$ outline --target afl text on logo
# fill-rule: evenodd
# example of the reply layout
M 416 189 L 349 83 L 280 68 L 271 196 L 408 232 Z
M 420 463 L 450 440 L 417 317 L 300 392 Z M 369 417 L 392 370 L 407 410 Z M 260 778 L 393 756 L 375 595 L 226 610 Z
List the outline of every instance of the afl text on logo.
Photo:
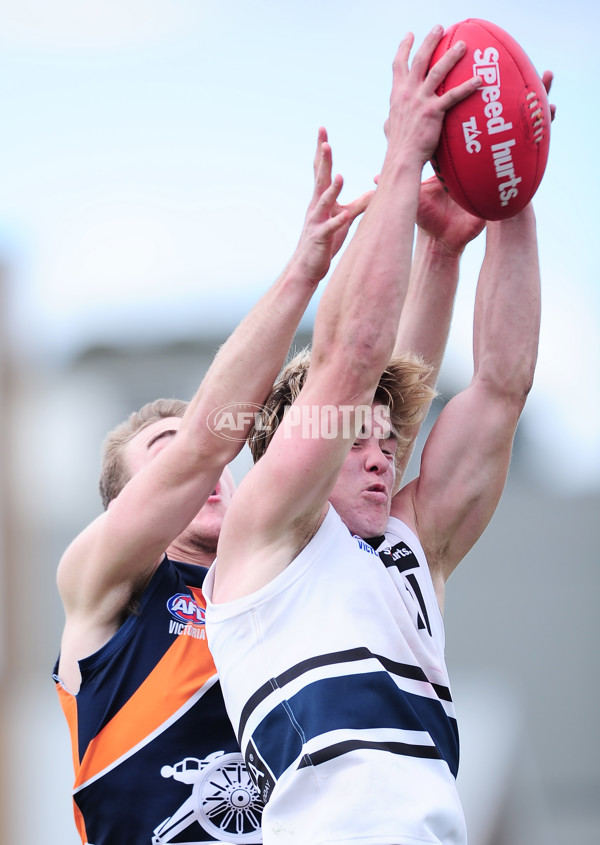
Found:
M 198 639 L 205 639 L 205 609 L 197 603 L 193 597 L 188 594 L 182 593 L 177 593 L 169 598 L 167 602 L 167 608 L 173 618 L 170 622 L 169 627 L 169 632 L 178 635 L 183 634 Z
M 275 417 L 272 421 L 268 419 L 269 411 L 261 405 L 253 403 L 228 403 L 214 410 L 207 419 L 207 426 L 214 434 L 225 439 L 240 442 L 246 441 L 250 426 L 254 426 L 257 436 L 265 436 L 277 427 L 278 421 Z

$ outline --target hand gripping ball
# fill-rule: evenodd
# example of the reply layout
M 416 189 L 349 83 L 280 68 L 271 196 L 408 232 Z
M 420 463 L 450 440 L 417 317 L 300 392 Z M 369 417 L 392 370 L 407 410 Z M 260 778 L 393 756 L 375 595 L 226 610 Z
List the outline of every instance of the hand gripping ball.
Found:
M 521 211 L 533 197 L 542 179 L 548 158 L 551 116 L 547 95 L 542 80 L 525 52 L 510 35 L 494 24 L 478 19 L 468 19 L 450 27 L 445 33 L 431 60 L 431 66 L 458 40 L 463 40 L 467 47 L 466 53 L 448 74 L 438 90 L 439 94 L 476 74 L 482 77 L 482 85 L 477 91 L 450 109 L 445 117 L 438 147 L 431 162 L 437 175 L 453 199 L 466 210 L 487 220 L 506 219 Z

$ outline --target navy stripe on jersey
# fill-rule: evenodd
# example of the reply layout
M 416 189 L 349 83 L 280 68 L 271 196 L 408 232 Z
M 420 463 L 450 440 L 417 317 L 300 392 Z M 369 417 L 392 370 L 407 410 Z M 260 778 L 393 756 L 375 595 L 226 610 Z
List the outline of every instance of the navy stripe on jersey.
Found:
M 409 573 L 406 577 L 412 588 L 421 609 L 422 617 L 419 614 L 418 623 L 418 627 L 421 628 L 426 627 L 428 633 L 431 637 L 432 633 L 431 628 L 423 594 L 414 573 Z
M 238 734 L 240 740 L 250 715 L 262 701 L 272 694 L 275 689 L 280 689 L 303 674 L 320 667 L 373 659 L 377 660 L 389 673 L 409 679 L 429 683 L 440 699 L 449 702 L 453 701 L 448 687 L 431 682 L 419 666 L 394 661 L 381 655 L 375 654 L 365 647 L 358 647 L 353 649 L 320 655 L 304 660 L 262 685 L 248 700 L 241 713 Z
M 252 744 L 276 780 L 301 755 L 304 744 L 331 731 L 395 730 L 428 733 L 434 745 L 428 746 L 422 742 L 407 743 L 388 740 L 394 753 L 410 756 L 444 759 L 455 777 L 458 769 L 458 733 L 455 719 L 447 715 L 441 702 L 401 690 L 385 670 L 357 675 L 353 674 L 314 681 L 286 700 L 277 704 L 252 732 Z M 364 735 L 351 738 L 348 744 L 336 742 L 327 747 L 325 736 L 322 749 L 315 754 L 310 753 L 310 763 L 315 764 L 350 751 L 355 747 L 380 748 L 380 741 L 364 741 Z
M 440 759 L 441 755 L 435 746 L 427 745 L 420 745 L 396 742 L 371 742 L 360 740 L 349 740 L 337 743 L 304 756 L 298 765 L 299 769 L 313 765 L 317 765 L 354 751 L 364 749 L 377 750 L 400 755 L 431 759 Z

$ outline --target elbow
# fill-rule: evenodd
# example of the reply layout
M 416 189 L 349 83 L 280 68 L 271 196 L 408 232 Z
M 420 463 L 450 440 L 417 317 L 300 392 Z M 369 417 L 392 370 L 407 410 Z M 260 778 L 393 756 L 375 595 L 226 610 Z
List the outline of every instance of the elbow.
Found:
M 512 408 L 517 417 L 522 411 L 533 386 L 534 378 L 534 368 L 517 372 L 509 370 L 498 371 L 491 375 L 482 375 L 477 379 L 485 390 L 496 402 L 500 402 L 506 409 Z

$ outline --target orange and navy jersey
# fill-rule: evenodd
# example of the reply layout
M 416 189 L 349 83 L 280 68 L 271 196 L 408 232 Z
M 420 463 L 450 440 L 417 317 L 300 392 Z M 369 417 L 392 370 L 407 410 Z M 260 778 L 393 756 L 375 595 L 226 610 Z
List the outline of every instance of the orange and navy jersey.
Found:
M 83 843 L 94 845 L 161 845 L 168 843 L 260 843 L 261 802 L 245 768 L 225 707 L 214 663 L 207 646 L 204 623 L 204 600 L 200 589 L 207 570 L 200 566 L 174 562 L 165 557 L 142 597 L 138 613 L 129 616 L 114 636 L 100 650 L 80 661 L 82 681 L 78 695 L 70 694 L 53 671 L 60 702 L 70 728 L 75 776 L 73 792 L 75 820 Z

